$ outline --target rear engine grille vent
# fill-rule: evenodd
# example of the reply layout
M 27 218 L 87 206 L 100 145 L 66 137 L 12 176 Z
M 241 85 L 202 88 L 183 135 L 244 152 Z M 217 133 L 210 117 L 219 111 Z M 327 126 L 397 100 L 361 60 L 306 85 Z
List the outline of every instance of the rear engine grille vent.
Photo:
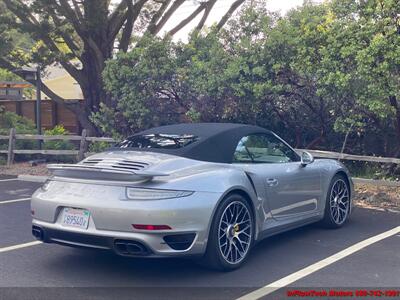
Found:
M 87 159 L 81 163 L 84 165 L 87 165 L 99 167 L 104 167 L 113 168 L 121 170 L 141 170 L 149 166 L 149 164 L 144 162 L 139 162 L 130 160 L 118 159 Z
M 83 160 L 83 164 L 88 165 L 95 165 L 103 160 L 101 159 L 92 159 L 84 161 Z

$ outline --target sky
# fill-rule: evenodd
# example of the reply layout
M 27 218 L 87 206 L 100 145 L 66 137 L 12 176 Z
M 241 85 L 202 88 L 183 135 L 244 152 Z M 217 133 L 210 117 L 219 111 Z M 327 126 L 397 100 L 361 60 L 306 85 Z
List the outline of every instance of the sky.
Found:
M 265 0 L 265 4 L 269 10 L 277 12 L 284 14 L 289 10 L 298 6 L 302 5 L 303 0 Z M 164 30 L 167 31 L 172 28 L 176 25 L 184 18 L 188 15 L 195 9 L 196 5 L 193 0 L 187 0 L 176 12 L 174 17 L 169 20 L 165 26 Z M 234 1 L 235 0 L 218 0 L 211 12 L 205 25 L 210 25 L 218 21 L 225 13 L 229 8 Z M 196 18 L 179 32 L 178 32 L 174 38 L 176 40 L 181 40 L 186 41 L 188 34 L 194 26 L 198 23 L 201 18 L 201 14 Z

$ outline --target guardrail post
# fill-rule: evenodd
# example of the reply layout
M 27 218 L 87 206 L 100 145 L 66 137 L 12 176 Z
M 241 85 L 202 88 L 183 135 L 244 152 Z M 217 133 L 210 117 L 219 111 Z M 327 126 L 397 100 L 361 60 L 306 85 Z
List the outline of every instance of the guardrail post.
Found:
M 86 139 L 87 135 L 87 133 L 86 129 L 83 129 L 82 132 L 79 151 L 78 157 L 78 161 L 80 161 L 84 159 L 84 155 L 86 151 L 87 145 Z
M 15 140 L 15 135 L 16 131 L 15 128 L 11 128 L 10 131 L 9 136 L 8 153 L 7 162 L 7 166 L 11 166 L 13 164 L 14 158 Z

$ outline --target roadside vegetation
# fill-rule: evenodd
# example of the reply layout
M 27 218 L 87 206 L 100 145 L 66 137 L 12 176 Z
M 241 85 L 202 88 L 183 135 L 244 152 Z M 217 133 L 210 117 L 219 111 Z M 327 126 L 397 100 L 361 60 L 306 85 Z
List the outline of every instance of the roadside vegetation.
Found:
M 216 29 L 222 29 L 235 11 L 243 4 L 246 0 L 235 0 L 228 3 L 223 0 L 202 0 L 198 1 L 178 0 L 140 0 L 136 1 L 130 0 L 86 0 L 78 1 L 34 0 L 30 1 L 10 0 L 0 0 L 0 67 L 12 71 L 21 66 L 37 64 L 43 69 L 47 66 L 54 64 L 60 64 L 74 79 L 79 84 L 85 99 L 84 103 L 70 102 L 64 102 L 64 98 L 50 89 L 44 84 L 42 88 L 45 94 L 60 105 L 64 105 L 74 113 L 83 127 L 93 134 L 100 134 L 99 130 L 90 120 L 90 114 L 98 111 L 100 104 L 110 106 L 113 100 L 104 88 L 104 84 L 101 75 L 107 60 L 111 59 L 118 53 L 125 53 L 141 44 L 143 39 L 160 34 L 165 34 L 171 37 L 176 34 L 189 23 L 195 26 L 195 31 L 199 32 L 205 27 L 206 21 L 214 9 L 222 4 L 226 6 L 226 11 L 217 22 Z M 174 27 L 165 32 L 165 26 L 170 20 L 174 20 Z M 181 7 L 187 15 L 178 12 Z M 34 80 L 27 80 L 34 84 Z
M 96 134 L 111 136 L 118 139 L 149 127 L 180 122 L 237 122 L 254 124 L 273 130 L 297 148 L 326 150 L 363 155 L 400 157 L 400 6 L 398 0 L 333 0 L 316 3 L 309 1 L 283 16 L 268 10 L 268 2 L 262 0 L 236 1 L 232 11 L 211 27 L 205 26 L 205 21 L 217 0 L 199 1 L 199 15 L 203 16 L 186 41 L 178 41 L 174 36 L 181 26 L 163 34 L 164 18 L 174 18 L 176 9 L 186 1 L 136 1 L 134 6 L 131 1 L 96 1 L 96 9 L 92 8 L 94 1 L 67 2 L 37 0 L 29 2 L 10 0 L 0 0 L 0 67 L 11 71 L 18 66 L 36 63 L 43 67 L 56 63 L 61 64 L 80 85 L 86 100 L 83 107 L 68 107 L 77 114 L 82 126 Z M 344 161 L 356 177 L 399 179 L 400 167 L 395 165 Z M 34 129 L 12 115 L 18 133 Z M 64 100 L 44 87 L 44 92 L 61 106 Z M 72 146 L 63 142 L 51 142 L 44 146 L 68 149 Z M 96 152 L 107 148 L 108 144 L 89 144 L 89 151 Z M 10 73 L 3 71 L 0 76 L 10 78 Z M 111 35 L 107 28 L 116 29 Z M 187 15 L 188 20 L 193 20 L 193 15 Z M 15 125 L 9 122 L 4 128 Z
M 6 111 L 0 105 L 0 135 L 9 135 L 10 128 L 15 128 L 17 134 L 37 134 L 37 131 L 33 122 L 12 112 Z M 70 150 L 75 149 L 76 146 L 70 141 L 45 141 L 42 146 L 43 149 L 50 150 Z M 33 140 L 16 140 L 16 149 L 31 150 L 39 149 L 39 145 L 37 141 Z M 53 128 L 44 131 L 44 135 L 68 135 L 69 133 L 63 126 L 58 125 Z M 17 162 L 27 161 L 40 158 L 44 156 L 34 154 L 19 154 L 15 157 Z M 75 160 L 72 156 L 46 156 L 47 161 L 66 162 L 71 162 Z M 0 140 L 0 150 L 8 150 L 8 140 Z M 6 155 L 0 155 L 0 165 L 5 164 L 6 162 Z
M 15 128 L 17 134 L 35 134 L 36 132 L 35 126 L 33 122 L 26 118 L 19 116 L 13 112 L 5 111 L 1 105 L 0 108 L 0 135 L 9 135 L 10 128 Z M 16 149 L 37 149 L 37 145 L 34 141 L 26 140 L 22 140 L 24 141 L 18 140 L 20 141 L 16 141 Z M 8 140 L 0 140 L 0 150 L 8 150 Z
M 177 122 L 240 122 L 260 125 L 273 130 L 299 148 L 319 149 L 367 155 L 377 155 L 398 157 L 400 153 L 400 25 L 398 19 L 400 6 L 394 1 L 359 1 L 341 0 L 326 2 L 319 5 L 307 3 L 283 17 L 270 12 L 262 1 L 245 6 L 237 16 L 230 21 L 225 29 L 216 31 L 212 26 L 205 34 L 193 33 L 187 43 L 175 42 L 169 38 L 149 37 L 131 51 L 120 54 L 114 59 L 108 61 L 103 76 L 106 89 L 115 100 L 111 105 L 102 105 L 99 112 L 93 114 L 92 119 L 102 132 L 116 136 L 124 136 L 148 127 Z

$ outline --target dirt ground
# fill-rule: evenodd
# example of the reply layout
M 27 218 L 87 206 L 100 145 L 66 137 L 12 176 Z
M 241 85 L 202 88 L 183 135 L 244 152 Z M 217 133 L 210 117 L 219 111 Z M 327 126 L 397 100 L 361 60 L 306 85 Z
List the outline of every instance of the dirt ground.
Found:
M 376 208 L 381 210 L 400 211 L 400 187 L 391 187 L 360 184 L 356 184 L 355 189 L 356 193 L 355 198 L 355 204 L 367 208 Z M 0 166 L 0 174 L 9 175 L 18 175 L 22 174 L 27 175 L 35 175 L 46 176 L 50 174 L 46 167 L 46 164 L 41 164 L 37 166 L 32 166 L 28 163 L 18 163 L 10 167 Z
M 46 164 L 40 164 L 36 166 L 32 166 L 27 162 L 23 162 L 25 163 L 18 163 L 14 164 L 10 167 L 4 166 L 0 166 L 0 174 L 7 175 L 30 175 L 45 176 L 50 175 L 49 171 L 47 169 Z
M 400 212 L 400 187 L 394 187 L 380 186 L 361 184 L 356 184 L 355 187 L 355 191 L 356 193 L 354 198 L 356 205 L 361 206 L 367 208 L 378 208 L 386 210 L 395 210 Z

